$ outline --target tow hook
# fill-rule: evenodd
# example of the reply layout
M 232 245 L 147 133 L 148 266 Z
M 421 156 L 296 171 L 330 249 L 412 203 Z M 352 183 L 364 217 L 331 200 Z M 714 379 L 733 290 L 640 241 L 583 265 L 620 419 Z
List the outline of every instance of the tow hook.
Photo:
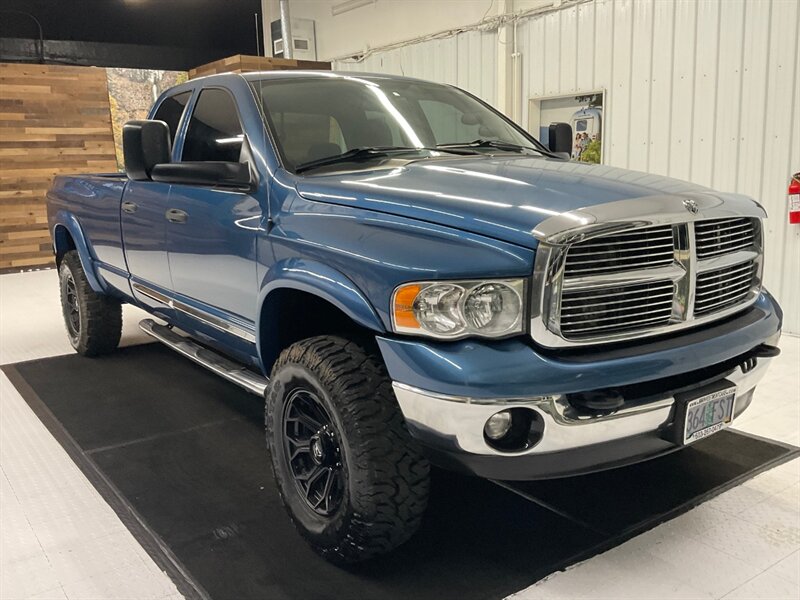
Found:
M 605 414 L 613 412 L 623 407 L 624 403 L 624 399 L 622 395 L 614 390 L 609 389 L 607 390 L 596 390 L 573 394 L 569 394 L 568 399 L 569 403 L 578 410 L 598 414 Z
M 752 352 L 751 356 L 758 358 L 773 358 L 779 356 L 781 352 L 780 348 L 775 346 L 771 346 L 766 344 L 761 344 L 755 348 Z

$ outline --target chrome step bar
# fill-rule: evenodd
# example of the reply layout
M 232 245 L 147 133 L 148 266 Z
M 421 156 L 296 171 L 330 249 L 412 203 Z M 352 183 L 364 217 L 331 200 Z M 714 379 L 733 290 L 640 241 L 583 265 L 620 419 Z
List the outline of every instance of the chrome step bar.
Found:
M 151 319 L 143 319 L 139 324 L 140 329 L 152 337 L 179 353 L 220 376 L 254 394 L 263 397 L 268 383 L 268 379 L 249 370 L 244 366 L 229 359 L 201 345 L 189 338 L 180 335 L 167 326 L 159 324 Z

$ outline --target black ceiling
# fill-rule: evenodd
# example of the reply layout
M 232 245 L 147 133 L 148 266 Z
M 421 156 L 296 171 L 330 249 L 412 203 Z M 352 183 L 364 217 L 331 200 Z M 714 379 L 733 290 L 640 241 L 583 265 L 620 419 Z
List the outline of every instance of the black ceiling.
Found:
M 157 47 L 182 49 L 181 55 L 195 56 L 200 60 L 219 58 L 238 53 L 254 54 L 256 50 L 256 27 L 254 14 L 261 11 L 260 0 L 4 0 L 0 6 L 0 38 L 38 38 L 38 30 L 34 21 L 28 16 L 8 11 L 20 11 L 31 14 L 41 23 L 44 39 L 65 41 L 79 53 L 82 46 L 96 48 L 98 44 L 124 44 L 150 48 Z M 164 68 L 157 65 L 124 64 L 116 66 L 133 66 Z M 129 59 L 119 58 L 124 62 L 136 61 L 136 51 Z M 66 44 L 54 44 L 53 47 L 64 48 Z M 114 54 L 119 54 L 119 46 L 114 46 Z

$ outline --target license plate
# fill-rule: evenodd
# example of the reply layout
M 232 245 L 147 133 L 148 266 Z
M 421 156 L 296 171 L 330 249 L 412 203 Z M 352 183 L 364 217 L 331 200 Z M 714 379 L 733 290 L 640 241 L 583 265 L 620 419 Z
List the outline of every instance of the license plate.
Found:
M 735 387 L 717 391 L 689 401 L 686 405 L 685 420 L 683 432 L 683 444 L 690 444 L 706 437 L 726 427 L 731 423 L 736 389 Z

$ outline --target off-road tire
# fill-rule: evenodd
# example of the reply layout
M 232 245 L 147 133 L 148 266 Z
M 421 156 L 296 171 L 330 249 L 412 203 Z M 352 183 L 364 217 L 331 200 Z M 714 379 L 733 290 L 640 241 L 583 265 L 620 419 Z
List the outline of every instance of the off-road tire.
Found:
M 335 336 L 320 336 L 297 342 L 283 351 L 274 365 L 266 395 L 266 429 L 273 470 L 282 501 L 299 532 L 316 551 L 331 562 L 343 564 L 363 561 L 389 552 L 408 540 L 418 528 L 427 505 L 429 489 L 429 464 L 409 434 L 392 389 L 391 382 L 380 358 L 354 342 Z M 283 419 L 291 393 L 307 388 L 317 396 L 330 416 L 338 436 L 337 448 L 341 451 L 339 463 L 344 473 L 343 491 L 338 509 L 327 517 L 316 514 L 309 505 L 295 481 L 284 446 L 286 427 Z
M 89 357 L 106 354 L 117 348 L 121 337 L 122 325 L 122 310 L 120 301 L 112 297 L 96 293 L 89 284 L 77 251 L 73 250 L 66 253 L 60 262 L 59 271 L 60 296 L 65 325 L 71 345 L 80 354 Z M 70 322 L 70 313 L 74 314 L 73 308 L 77 309 L 77 327 Z M 74 300 L 69 298 L 74 292 Z

